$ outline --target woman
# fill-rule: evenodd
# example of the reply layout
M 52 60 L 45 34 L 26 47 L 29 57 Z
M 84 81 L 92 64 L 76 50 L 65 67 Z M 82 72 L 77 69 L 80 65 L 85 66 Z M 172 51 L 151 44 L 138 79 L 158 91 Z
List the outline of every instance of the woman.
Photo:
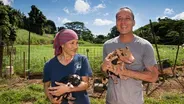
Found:
M 57 104 L 68 104 L 69 102 L 65 100 L 63 100 L 63 97 L 58 98 L 53 96 L 58 96 L 62 95 L 66 93 L 70 93 L 70 91 L 72 95 L 75 99 L 73 102 L 76 104 L 90 104 L 88 95 L 86 91 L 86 90 L 89 86 L 89 79 L 92 75 L 92 73 L 88 60 L 85 56 L 78 54 L 76 54 L 78 47 L 78 37 L 76 33 L 72 30 L 68 29 L 63 29 L 57 34 L 54 40 L 55 57 L 54 57 L 45 64 L 44 69 L 44 75 L 43 79 L 44 85 L 44 91 L 46 95 L 52 103 Z M 59 82 L 61 79 L 72 74 L 76 74 L 80 76 L 82 80 L 80 84 L 78 86 L 74 87 L 70 87 L 66 84 Z

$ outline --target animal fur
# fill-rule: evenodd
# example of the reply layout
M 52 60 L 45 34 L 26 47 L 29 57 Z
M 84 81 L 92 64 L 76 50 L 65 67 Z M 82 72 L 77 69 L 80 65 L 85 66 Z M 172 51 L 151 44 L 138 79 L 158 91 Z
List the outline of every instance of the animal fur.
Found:
M 129 61 L 129 62 L 133 63 L 134 62 L 134 58 L 131 52 L 128 47 L 124 48 L 119 48 L 115 50 L 111 53 L 110 54 L 108 58 L 111 62 L 112 64 L 112 68 L 108 69 L 107 68 L 107 72 L 110 78 L 111 77 L 113 79 L 114 83 L 117 83 L 117 77 L 122 79 L 126 79 L 126 77 L 121 75 L 118 73 L 116 73 L 117 68 L 121 66 L 121 69 L 124 70 L 125 70 L 124 67 L 125 69 L 124 65 L 128 62 L 124 62 L 119 58 L 122 57 L 126 57 Z M 122 56 L 117 55 L 119 54 Z

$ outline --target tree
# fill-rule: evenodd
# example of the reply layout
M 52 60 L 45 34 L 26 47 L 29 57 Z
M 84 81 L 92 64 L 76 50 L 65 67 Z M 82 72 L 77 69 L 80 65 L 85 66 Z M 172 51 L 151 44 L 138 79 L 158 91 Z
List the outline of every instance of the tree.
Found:
M 85 26 L 83 22 L 74 21 L 76 22 L 69 22 L 64 24 L 67 29 L 71 29 L 75 31 L 78 35 L 79 39 L 86 41 L 88 41 L 92 42 L 93 40 L 93 35 L 89 29 L 85 27 Z
M 66 29 L 66 27 L 58 27 L 58 31 L 63 30 L 61 29 Z
M 119 31 L 117 31 L 117 27 L 115 26 L 114 25 L 111 29 L 111 30 L 110 34 L 109 32 L 107 36 L 109 40 L 110 39 L 115 37 L 118 36 L 119 36 L 120 32 L 119 34 Z
M 103 35 L 99 35 L 95 37 L 97 38 L 94 39 L 94 43 L 101 44 L 102 44 L 107 40 L 106 36 Z
M 13 14 L 12 11 L 11 11 L 9 6 L 2 5 L 2 2 L 0 2 L 0 77 L 2 77 L 2 67 L 3 53 L 4 45 L 6 44 L 10 44 L 12 45 L 16 38 L 16 33 L 14 29 L 15 25 L 14 27 L 16 21 L 12 21 L 8 18 L 16 18 L 11 14 Z
M 30 31 L 38 34 L 43 35 L 44 31 L 44 25 L 46 22 L 46 18 L 40 10 L 34 5 L 31 6 L 31 11 L 28 13 L 29 17 Z
M 56 30 L 56 28 L 55 23 L 51 20 L 47 20 L 46 24 L 45 25 L 45 33 L 55 34 Z

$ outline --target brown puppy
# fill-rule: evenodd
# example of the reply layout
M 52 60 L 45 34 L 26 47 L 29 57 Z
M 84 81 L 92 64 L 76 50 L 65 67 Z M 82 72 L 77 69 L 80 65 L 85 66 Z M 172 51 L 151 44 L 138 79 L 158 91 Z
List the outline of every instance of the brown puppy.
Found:
M 117 83 L 117 77 L 121 78 L 122 79 L 127 79 L 127 77 L 120 75 L 119 74 L 118 72 L 117 74 L 117 68 L 120 67 L 121 67 L 122 70 L 125 70 L 124 64 L 126 63 L 130 63 L 129 64 L 134 62 L 134 58 L 131 52 L 128 47 L 124 48 L 119 48 L 110 53 L 109 57 L 107 58 L 111 61 L 112 65 L 112 68 L 108 69 L 107 70 L 108 75 L 109 73 L 109 77 L 111 77 L 113 79 L 114 83 Z

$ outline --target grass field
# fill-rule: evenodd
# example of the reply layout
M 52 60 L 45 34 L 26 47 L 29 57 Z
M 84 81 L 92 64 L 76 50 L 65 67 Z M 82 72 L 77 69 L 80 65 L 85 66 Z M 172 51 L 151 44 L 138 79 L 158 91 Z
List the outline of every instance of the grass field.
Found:
M 30 84 L 19 83 L 19 84 L 13 86 L 3 87 L 5 88 L 0 87 L 0 104 L 50 104 L 50 103 L 46 98 L 43 91 L 43 86 L 42 84 L 38 84 L 34 83 Z M 174 93 L 166 92 L 163 94 L 159 96 L 161 97 L 157 98 L 151 97 L 146 97 L 145 95 L 145 100 L 144 104 L 184 104 L 184 94 L 180 93 Z M 105 99 L 103 98 L 100 99 L 90 98 L 91 104 L 105 104 Z M 0 85 L 7 83 L 8 83 L 7 80 L 0 80 Z
M 54 57 L 54 50 L 52 47 L 52 45 L 31 45 L 30 60 L 30 71 L 33 73 L 41 72 L 43 71 L 43 67 L 45 62 L 53 57 Z M 102 45 L 80 45 L 80 48 L 78 49 L 78 53 L 85 55 L 88 57 L 89 61 L 94 72 L 96 73 L 100 72 L 100 65 L 102 62 Z M 14 69 L 16 73 L 23 73 L 24 71 L 24 63 L 27 71 L 28 63 L 28 46 L 26 45 L 16 45 L 16 54 L 12 56 L 13 63 Z M 175 60 L 177 46 L 171 46 L 159 45 L 159 51 L 160 57 L 161 59 L 165 59 L 168 58 L 171 65 L 173 65 Z M 177 65 L 182 65 L 182 60 L 184 60 L 184 49 L 181 48 L 179 52 L 177 61 Z M 9 57 L 10 56 L 5 56 L 3 59 L 3 65 L 4 67 L 10 64 Z M 24 57 L 23 54 L 25 51 L 25 60 L 27 61 L 24 61 Z M 156 59 L 157 57 L 156 51 L 155 50 Z M 87 51 L 88 49 L 88 53 Z M 6 52 L 6 49 L 5 50 Z

